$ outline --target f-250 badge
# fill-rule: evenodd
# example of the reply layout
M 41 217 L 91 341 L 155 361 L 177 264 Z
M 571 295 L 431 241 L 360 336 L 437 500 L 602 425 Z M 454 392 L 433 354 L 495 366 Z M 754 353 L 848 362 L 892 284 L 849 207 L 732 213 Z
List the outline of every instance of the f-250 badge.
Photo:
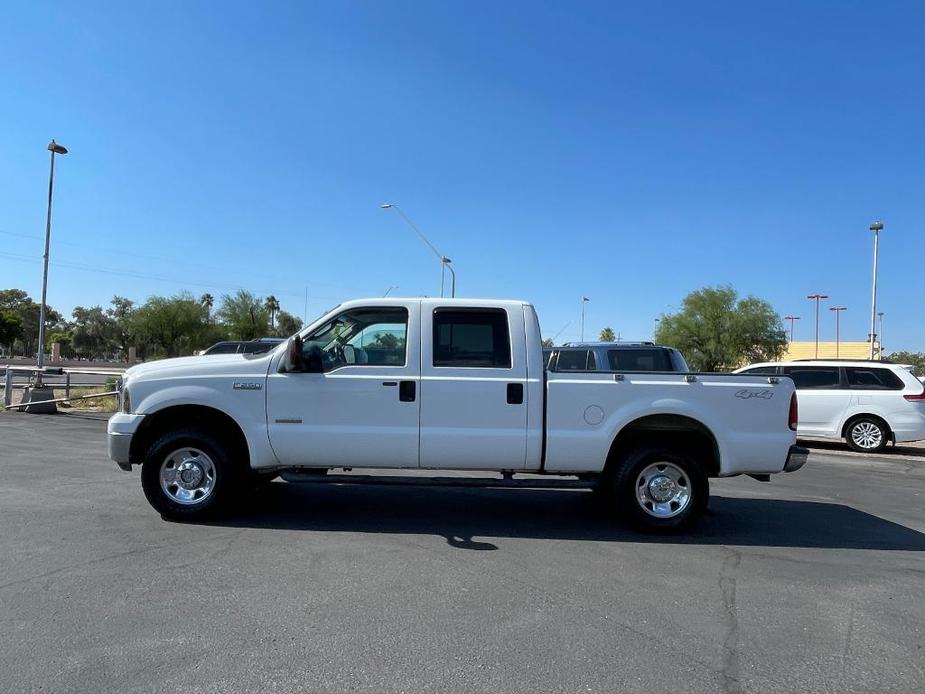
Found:
M 745 399 L 745 400 L 754 398 L 767 399 L 771 399 L 773 396 L 773 392 L 769 390 L 754 391 L 752 390 L 743 389 L 735 393 L 736 398 Z
M 262 390 L 262 384 L 255 382 L 237 382 L 237 381 L 233 383 L 233 389 L 238 390 Z

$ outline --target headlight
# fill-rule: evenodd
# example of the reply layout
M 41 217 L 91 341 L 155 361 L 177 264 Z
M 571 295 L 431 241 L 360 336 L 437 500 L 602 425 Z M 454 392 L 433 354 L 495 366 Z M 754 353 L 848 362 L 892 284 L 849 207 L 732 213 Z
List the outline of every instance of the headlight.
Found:
M 121 405 L 120 409 L 122 413 L 130 414 L 132 411 L 132 407 L 130 393 L 129 389 L 123 386 L 120 393 L 121 399 Z

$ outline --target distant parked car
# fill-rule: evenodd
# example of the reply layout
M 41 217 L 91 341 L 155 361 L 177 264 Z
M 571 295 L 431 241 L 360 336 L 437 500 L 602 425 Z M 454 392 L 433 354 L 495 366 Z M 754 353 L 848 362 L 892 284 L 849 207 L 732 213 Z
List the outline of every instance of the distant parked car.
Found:
M 851 360 L 800 360 L 792 362 L 752 364 L 735 372 L 750 375 L 788 375 L 795 383 L 799 406 L 798 435 L 845 440 L 849 447 L 858 452 L 879 452 L 890 442 L 907 442 L 925 439 L 925 386 L 913 373 L 913 367 L 885 361 Z
M 660 345 L 650 342 L 569 342 L 559 347 L 543 350 L 547 369 L 557 371 L 641 371 L 664 372 L 689 372 L 689 368 L 684 358 L 677 349 Z
M 199 353 L 201 355 L 230 354 L 238 353 L 249 354 L 256 354 L 268 352 L 282 342 L 285 338 L 270 337 L 266 337 L 248 341 L 223 341 L 217 343 Z

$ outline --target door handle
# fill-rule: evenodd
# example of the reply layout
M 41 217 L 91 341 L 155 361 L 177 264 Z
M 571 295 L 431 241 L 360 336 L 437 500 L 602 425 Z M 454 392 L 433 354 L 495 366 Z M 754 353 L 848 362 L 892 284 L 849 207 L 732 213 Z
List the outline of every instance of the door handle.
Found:
M 390 387 L 394 387 L 398 385 L 398 381 L 382 381 L 382 386 Z
M 507 404 L 523 404 L 524 389 L 522 383 L 509 383 L 507 386 Z
M 416 381 L 401 381 L 399 385 L 399 399 L 403 402 L 414 402 L 416 398 Z

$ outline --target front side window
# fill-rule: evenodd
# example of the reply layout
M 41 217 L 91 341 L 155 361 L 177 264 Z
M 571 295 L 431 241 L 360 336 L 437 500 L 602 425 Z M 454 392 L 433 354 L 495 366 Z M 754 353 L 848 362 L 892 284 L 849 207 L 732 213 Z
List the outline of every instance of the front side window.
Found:
M 832 389 L 840 387 L 839 367 L 805 366 L 794 366 L 792 367 L 784 367 L 784 374 L 790 376 L 794 382 L 796 389 Z
M 346 366 L 404 366 L 406 362 L 408 311 L 402 307 L 386 307 L 382 308 L 359 308 L 342 313 L 303 338 L 303 356 L 308 361 L 312 356 L 320 357 L 323 372 Z
M 433 316 L 433 367 L 505 368 L 512 368 L 510 336 L 507 315 L 503 309 L 435 309 Z
M 619 348 L 607 350 L 608 359 L 610 370 L 615 371 L 673 371 L 668 350 L 657 348 L 643 349 Z
M 904 384 L 898 376 L 888 369 L 873 367 L 846 367 L 846 374 L 849 387 L 870 390 L 900 390 L 904 389 Z

